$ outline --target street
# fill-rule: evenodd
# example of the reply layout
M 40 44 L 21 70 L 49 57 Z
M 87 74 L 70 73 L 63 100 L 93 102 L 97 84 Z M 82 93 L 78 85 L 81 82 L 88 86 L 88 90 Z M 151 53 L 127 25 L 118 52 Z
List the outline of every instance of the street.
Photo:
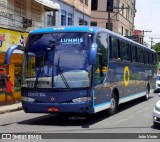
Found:
M 117 114 L 114 115 L 110 117 L 107 115 L 105 111 L 91 116 L 87 117 L 80 115 L 68 115 L 43 114 L 27 114 L 22 111 L 18 111 L 10 113 L 0 115 L 0 132 L 3 133 L 39 133 L 41 132 L 46 133 L 159 133 L 158 129 L 154 128 L 152 120 L 152 116 L 153 108 L 155 104 L 158 100 L 159 99 L 158 94 L 151 94 L 150 97 L 151 98 L 147 101 L 143 101 L 142 99 L 138 99 L 124 104 L 119 106 L 119 110 L 118 110 Z

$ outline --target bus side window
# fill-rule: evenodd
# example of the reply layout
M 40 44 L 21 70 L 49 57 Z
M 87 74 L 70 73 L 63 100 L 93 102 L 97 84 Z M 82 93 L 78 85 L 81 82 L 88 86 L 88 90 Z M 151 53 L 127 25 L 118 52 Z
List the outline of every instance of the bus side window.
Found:
M 100 33 L 97 38 L 97 43 L 98 47 L 97 52 L 95 72 L 95 85 L 98 84 L 104 83 L 102 82 L 104 81 L 107 70 L 108 60 L 108 35 L 105 33 Z
M 118 39 L 114 38 L 115 37 L 111 37 L 109 38 L 110 42 L 110 58 L 113 59 L 118 59 L 120 55 L 119 54 L 119 48 Z
M 120 45 L 121 59 L 124 61 L 130 61 L 130 54 L 129 47 L 129 43 L 123 42 L 125 41 L 120 41 Z
M 132 58 L 132 62 L 137 62 L 137 57 L 136 54 L 137 56 L 136 51 L 136 46 L 133 46 L 132 44 L 131 48 Z

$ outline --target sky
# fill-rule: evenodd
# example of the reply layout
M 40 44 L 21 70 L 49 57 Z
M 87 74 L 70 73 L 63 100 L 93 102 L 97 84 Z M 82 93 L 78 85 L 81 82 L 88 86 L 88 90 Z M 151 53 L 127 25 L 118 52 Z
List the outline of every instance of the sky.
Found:
M 145 32 L 144 35 L 145 36 L 144 41 L 147 42 L 150 46 L 151 44 L 151 37 L 155 38 L 159 38 L 159 39 L 153 39 L 154 43 L 153 44 L 160 42 L 160 5 L 160 0 L 136 0 L 136 7 L 137 13 L 136 11 L 134 26 L 135 24 L 135 29 L 147 31 L 152 31 L 151 33 L 147 32 L 149 33 Z

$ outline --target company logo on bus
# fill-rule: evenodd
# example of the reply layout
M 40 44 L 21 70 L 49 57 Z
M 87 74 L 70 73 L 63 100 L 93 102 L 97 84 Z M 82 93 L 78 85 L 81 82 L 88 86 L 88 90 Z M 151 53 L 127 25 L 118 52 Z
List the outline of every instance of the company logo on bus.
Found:
M 63 44 L 79 44 L 83 42 L 83 38 L 63 38 L 65 39 L 61 39 L 60 42 Z
M 34 93 L 30 92 L 29 91 L 28 96 L 33 97 L 46 97 L 46 94 L 41 92 L 32 92 Z
M 53 97 L 51 97 L 51 101 L 54 102 L 55 100 L 55 98 Z

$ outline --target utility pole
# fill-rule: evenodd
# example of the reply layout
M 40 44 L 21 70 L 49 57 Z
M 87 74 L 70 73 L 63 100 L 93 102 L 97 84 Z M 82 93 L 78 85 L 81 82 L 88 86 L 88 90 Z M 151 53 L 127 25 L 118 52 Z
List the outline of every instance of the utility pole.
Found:
M 151 41 L 151 48 L 152 50 L 153 43 L 153 39 L 160 39 L 160 38 L 152 37 L 150 37 Z
M 129 9 L 129 7 L 125 7 L 123 6 L 121 7 L 109 7 L 108 10 L 108 18 L 107 27 L 106 25 L 107 29 L 108 29 L 112 31 L 112 28 L 113 24 L 112 26 L 111 16 L 110 15 L 112 11 L 110 10 L 113 9 L 111 10 L 115 9 L 119 9 L 117 10 L 122 9 L 122 10 L 125 9 Z M 114 14 L 117 15 L 117 14 L 118 13 Z
M 144 44 L 144 33 L 150 32 L 151 33 L 153 31 L 149 31 L 145 30 L 147 31 L 143 30 L 142 31 L 142 44 Z
M 84 15 L 85 17 L 84 12 L 84 0 L 83 2 L 83 25 L 85 25 L 85 24 Z

